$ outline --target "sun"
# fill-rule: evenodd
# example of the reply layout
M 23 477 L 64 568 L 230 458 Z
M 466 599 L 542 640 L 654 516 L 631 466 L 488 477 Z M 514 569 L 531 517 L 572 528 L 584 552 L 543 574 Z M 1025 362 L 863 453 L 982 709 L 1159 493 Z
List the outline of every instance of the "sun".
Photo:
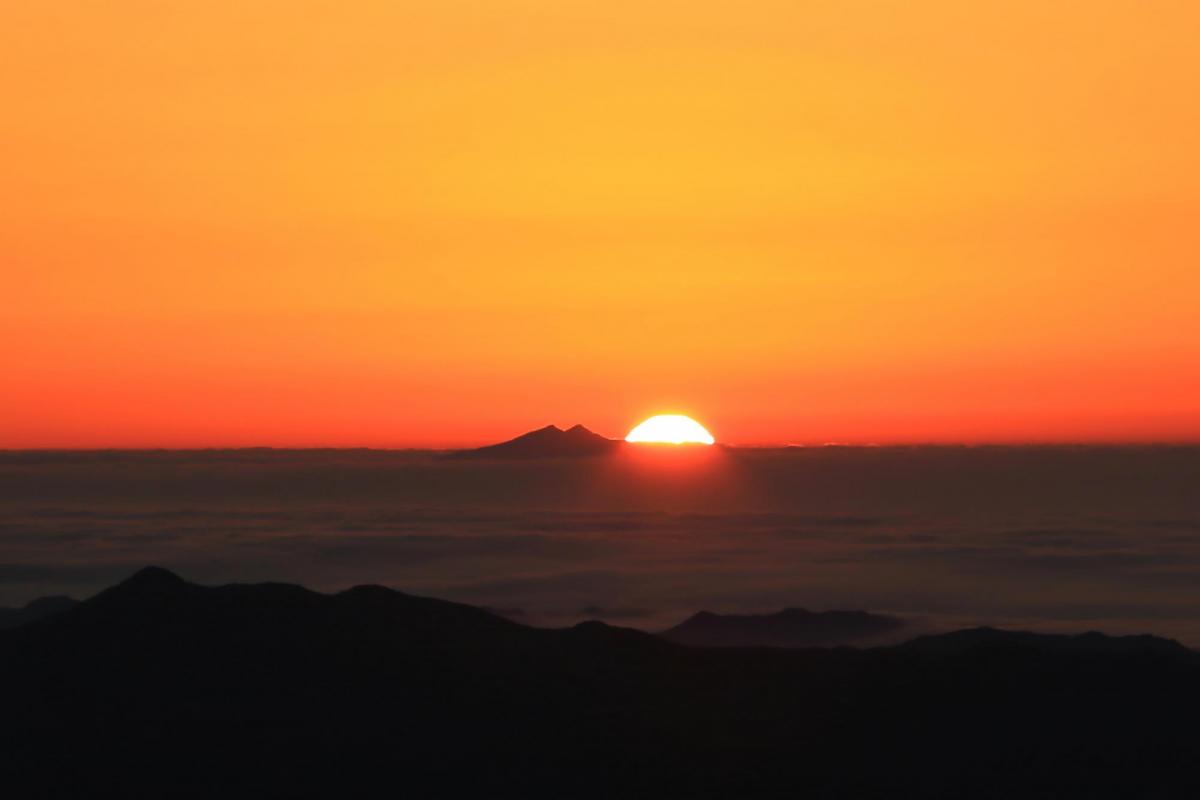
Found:
M 633 428 L 626 437 L 625 441 L 635 443 L 703 444 L 712 445 L 715 441 L 713 436 L 699 423 L 688 416 L 675 414 L 666 414 L 650 417 Z

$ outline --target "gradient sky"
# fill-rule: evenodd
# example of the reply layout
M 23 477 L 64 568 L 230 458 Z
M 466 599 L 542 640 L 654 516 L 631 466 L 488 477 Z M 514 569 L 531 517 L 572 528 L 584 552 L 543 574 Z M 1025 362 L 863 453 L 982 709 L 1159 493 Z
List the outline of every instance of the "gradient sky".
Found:
M 619 436 L 651 412 L 692 412 L 721 440 L 741 443 L 1200 439 L 1200 8 L 1193 0 L 690 2 L 528 0 L 150 1 L 0 1 L 0 370 L 0 447 L 279 445 L 448 445 L 492 440 L 552 422 Z

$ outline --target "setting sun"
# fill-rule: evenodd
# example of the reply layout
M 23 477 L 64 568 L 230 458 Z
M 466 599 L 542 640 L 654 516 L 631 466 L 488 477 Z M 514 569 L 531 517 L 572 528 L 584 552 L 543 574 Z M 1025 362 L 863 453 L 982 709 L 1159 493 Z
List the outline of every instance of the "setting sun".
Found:
M 653 416 L 636 426 L 626 437 L 626 442 L 637 443 L 701 444 L 712 445 L 715 441 L 713 437 L 700 423 L 685 415 L 667 414 Z

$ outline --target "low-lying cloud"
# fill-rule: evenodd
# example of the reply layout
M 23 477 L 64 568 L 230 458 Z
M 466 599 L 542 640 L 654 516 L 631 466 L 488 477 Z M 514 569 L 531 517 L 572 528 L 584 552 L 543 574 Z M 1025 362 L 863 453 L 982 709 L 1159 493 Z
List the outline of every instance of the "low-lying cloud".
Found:
M 953 453 L 958 470 L 946 469 L 946 455 L 855 453 L 774 455 L 727 467 L 735 499 L 689 495 L 680 478 L 659 495 L 651 482 L 615 499 L 601 491 L 654 479 L 596 472 L 601 467 L 497 464 L 459 467 L 410 455 L 271 456 L 259 454 L 225 460 L 211 454 L 163 457 L 0 458 L 0 562 L 0 605 L 14 606 L 48 594 L 89 595 L 147 564 L 161 564 L 199 582 L 294 581 L 325 591 L 370 582 L 495 608 L 528 623 L 561 625 L 592 617 L 652 629 L 669 627 L 697 610 L 767 613 L 785 607 L 868 609 L 941 624 L 1006 624 L 1057 629 L 1076 625 L 1116 632 L 1151 631 L 1200 645 L 1200 614 L 1193 590 L 1200 582 L 1200 499 L 1181 491 L 1182 479 L 1200 474 L 1175 448 L 1165 457 L 1175 471 L 1158 484 L 1136 478 L 1151 455 L 1139 450 L 1129 457 L 1129 481 L 1119 482 L 1120 451 L 1085 457 Z M 1031 470 L 1058 477 L 1059 490 L 1038 483 L 1014 500 L 1011 475 Z M 959 472 L 991 475 L 995 489 L 970 483 L 971 502 L 962 502 Z M 537 481 L 555 469 L 578 472 L 554 477 L 537 503 Z M 1046 459 L 1083 475 L 1047 471 Z M 942 485 L 913 487 L 913 473 Z

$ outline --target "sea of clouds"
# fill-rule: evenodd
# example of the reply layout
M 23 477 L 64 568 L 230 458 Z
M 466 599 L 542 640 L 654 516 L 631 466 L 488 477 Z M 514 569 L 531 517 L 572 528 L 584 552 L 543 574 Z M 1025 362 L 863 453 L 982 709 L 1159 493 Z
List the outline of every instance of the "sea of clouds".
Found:
M 692 464 L 627 462 L 616 459 L 514 463 L 448 461 L 433 453 L 364 451 L 244 451 L 0 454 L 0 605 L 13 606 L 47 594 L 91 595 L 148 564 L 163 565 L 198 583 L 284 581 L 328 592 L 367 582 L 483 606 L 532 625 L 566 625 L 589 617 L 657 631 L 698 611 L 757 612 L 790 607 L 860 609 L 896 614 L 910 621 L 905 634 L 980 624 L 1063 631 L 1154 632 L 1200 647 L 1200 449 L 1183 447 L 1057 448 L 831 448 L 722 452 Z

